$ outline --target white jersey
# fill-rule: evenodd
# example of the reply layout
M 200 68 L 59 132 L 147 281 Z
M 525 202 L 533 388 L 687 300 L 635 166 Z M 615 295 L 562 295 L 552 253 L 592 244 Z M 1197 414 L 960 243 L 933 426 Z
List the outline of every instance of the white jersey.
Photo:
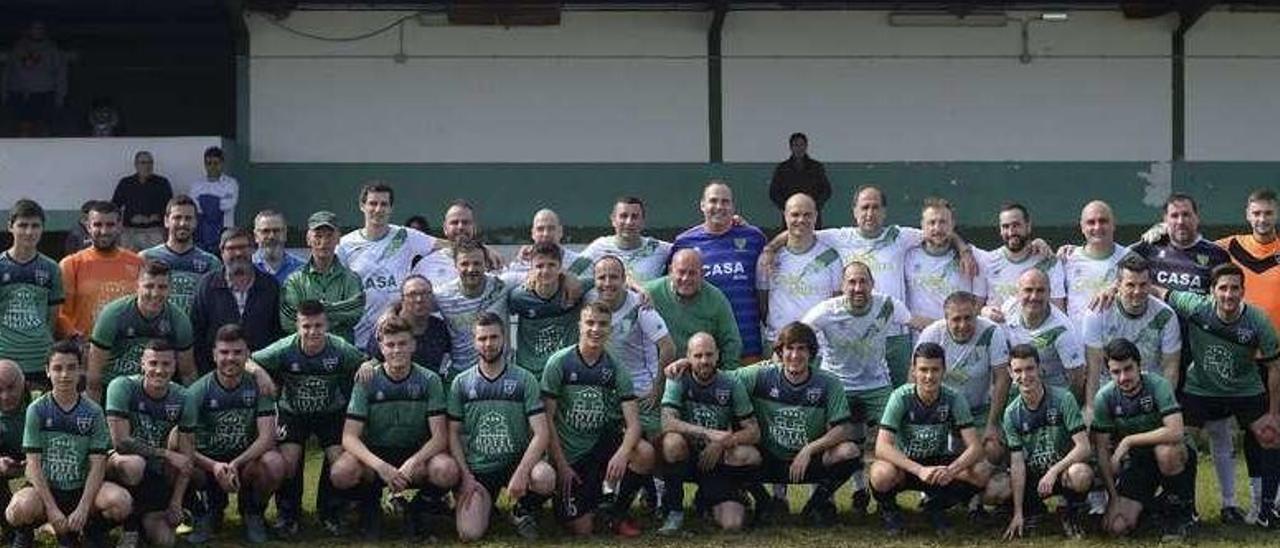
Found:
M 477 296 L 469 297 L 463 294 L 461 280 L 456 278 L 452 281 L 436 289 L 434 295 L 437 308 L 447 324 L 451 340 L 450 356 L 456 373 L 476 364 L 478 355 L 474 345 L 473 331 L 476 320 L 482 312 L 493 312 L 501 318 L 505 325 L 509 326 L 508 298 L 512 290 L 519 285 L 519 276 L 514 276 L 485 274 L 484 286 Z M 508 335 L 505 327 L 504 336 Z
M 1038 326 L 1032 327 L 1028 326 L 1023 318 L 1020 304 L 1014 299 L 1010 299 L 1003 308 L 1007 338 L 1010 346 L 1026 343 L 1034 345 L 1039 354 L 1044 381 L 1047 385 L 1066 389 L 1070 388 L 1066 370 L 1079 368 L 1085 365 L 1084 346 L 1072 323 L 1065 314 L 1052 305 L 1048 305 L 1049 314 Z
M 921 246 L 909 250 L 906 257 L 906 304 L 913 315 L 934 319 L 944 318 L 943 308 L 946 298 L 956 291 L 967 291 L 977 296 L 980 303 L 985 301 L 987 292 L 986 281 L 981 271 L 975 276 L 968 276 L 962 272 L 958 255 L 952 247 L 940 254 L 933 254 Z
M 979 261 L 980 268 L 986 279 L 988 302 L 998 306 L 1017 293 L 1018 279 L 1024 272 L 1033 268 L 1039 269 L 1049 277 L 1050 299 L 1062 299 L 1066 296 L 1063 270 L 1060 262 L 1053 256 L 1045 257 L 1030 255 L 1019 261 L 1010 260 L 1004 246 L 990 251 L 976 250 L 976 257 Z
M 581 252 L 581 256 L 589 259 L 591 264 L 607 255 L 617 256 L 623 263 L 629 275 L 637 281 L 646 282 L 663 276 L 672 251 L 672 244 L 655 238 L 643 236 L 639 246 L 631 249 L 624 249 L 619 246 L 616 236 L 603 236 L 594 240 Z
M 874 277 L 875 283 L 875 291 L 904 302 L 906 298 L 905 283 L 905 258 L 908 250 L 921 244 L 923 240 L 923 234 L 919 229 L 894 225 L 885 226 L 877 237 L 871 238 L 863 237 L 855 226 L 820 230 L 816 233 L 819 241 L 836 249 L 840 254 L 843 265 L 857 260 L 868 265 Z
M 1114 244 L 1111 254 L 1100 258 L 1088 256 L 1083 246 L 1076 248 L 1063 262 L 1067 300 L 1067 313 L 1074 323 L 1078 331 L 1082 331 L 1084 319 L 1090 302 L 1099 292 L 1113 284 L 1118 276 L 1117 264 L 1129 254 L 1128 248 Z
M 420 275 L 426 278 L 431 282 L 433 289 L 444 286 L 458 277 L 452 248 L 444 247 L 424 257 L 413 266 L 411 274 Z
M 1134 317 L 1123 310 L 1118 299 L 1108 308 L 1100 312 L 1088 311 L 1083 318 L 1083 337 L 1086 348 L 1101 350 L 1112 340 L 1119 338 L 1129 339 L 1140 350 L 1142 370 L 1163 377 L 1162 361 L 1165 356 L 1181 350 L 1180 325 L 1177 315 L 1167 304 L 1152 296 L 1148 296 L 1146 310 L 1140 315 Z M 1103 379 L 1110 378 L 1105 369 L 1100 372 Z
M 340 262 L 360 278 L 365 294 L 365 311 L 354 329 L 357 348 L 368 348 L 373 336 L 374 325 L 379 315 L 399 297 L 401 284 L 410 272 L 415 257 L 426 257 L 430 255 L 435 244 L 435 238 L 415 229 L 390 224 L 387 233 L 377 240 L 368 240 L 360 229 L 342 236 L 335 253 Z
M 630 373 L 636 394 L 645 394 L 652 390 L 654 380 L 659 372 L 656 344 L 663 339 L 670 336 L 665 322 L 652 306 L 642 306 L 640 298 L 636 293 L 628 291 L 622 306 L 612 312 L 611 332 L 607 345 L 607 349 L 614 359 L 624 364 Z M 591 302 L 599 299 L 598 291 L 593 289 L 586 295 L 586 302 Z
M 778 333 L 787 323 L 798 321 L 817 304 L 840 292 L 842 281 L 842 264 L 838 253 L 835 249 L 816 241 L 806 252 L 795 253 L 784 247 L 776 254 L 772 270 L 772 279 L 764 275 L 763 270 L 757 273 L 757 289 L 768 291 L 768 316 L 765 323 L 767 341 L 774 341 Z
M 823 368 L 836 376 L 846 391 L 863 391 L 890 386 L 890 378 L 885 354 L 887 337 L 900 333 L 902 327 L 910 321 L 910 315 L 900 300 L 873 292 L 868 311 L 860 315 L 851 312 L 848 297 L 842 296 L 826 299 L 808 312 L 801 321 L 813 328 L 819 338 Z
M 522 259 L 517 256 L 512 262 L 508 263 L 502 274 L 516 274 L 522 277 L 528 274 L 532 266 L 531 261 Z M 565 247 L 561 246 L 561 267 L 564 272 L 572 272 L 571 268 L 574 267 L 575 263 L 579 258 L 579 254 Z M 579 272 L 573 272 L 575 275 Z
M 975 321 L 975 332 L 967 341 L 961 342 L 954 340 L 947 328 L 946 319 L 940 319 L 932 323 L 921 332 L 916 343 L 917 348 L 921 343 L 930 342 L 940 344 L 945 352 L 946 373 L 943 380 L 944 385 L 965 395 L 970 407 L 974 409 L 990 406 L 993 375 L 999 369 L 1007 367 L 1009 360 L 1009 348 L 1004 330 L 1000 325 L 979 316 Z M 980 421 L 986 420 L 986 416 L 973 418 Z

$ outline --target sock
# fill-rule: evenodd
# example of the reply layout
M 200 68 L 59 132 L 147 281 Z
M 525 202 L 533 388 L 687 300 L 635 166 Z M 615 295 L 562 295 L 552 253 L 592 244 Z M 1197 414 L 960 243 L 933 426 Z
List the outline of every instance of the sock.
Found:
M 1162 475 L 1160 483 L 1165 493 L 1166 502 L 1173 515 L 1180 519 L 1189 520 L 1193 513 L 1195 501 L 1195 462 L 1191 461 L 1186 464 L 1183 472 L 1171 477 Z
M 1280 485 L 1280 476 L 1269 474 L 1261 478 L 1261 486 L 1263 497 L 1259 509 L 1270 509 L 1274 507 L 1274 494 Z
M 1209 423 L 1205 429 L 1209 437 L 1211 455 L 1220 490 L 1220 495 L 1223 507 L 1235 506 L 1235 470 L 1234 449 L 1230 424 L 1224 421 Z
M 898 509 L 897 496 L 897 489 L 885 492 L 872 489 L 872 495 L 878 506 L 881 511 Z
M 292 478 L 285 479 L 274 495 L 278 515 L 282 518 L 296 521 L 300 518 L 303 490 L 303 481 L 305 470 L 305 459 L 299 459 Z
M 862 463 L 860 459 L 852 459 L 834 464 L 828 467 L 829 475 L 818 482 L 812 493 L 812 500 L 830 500 L 842 484 L 851 477 L 855 470 L 861 470 Z
M 628 469 L 625 473 L 620 483 L 616 498 L 615 506 L 615 510 L 620 517 L 628 513 L 636 495 L 641 489 L 645 483 L 649 482 L 651 475 L 642 475 L 635 473 Z
M 684 483 L 686 463 L 681 462 L 666 466 L 664 471 L 662 480 L 664 484 L 661 504 L 665 512 L 681 511 L 683 509 L 684 497 Z
M 316 502 L 316 506 L 317 512 L 321 518 L 327 517 L 334 512 L 336 495 L 337 491 L 332 484 L 330 476 L 330 464 L 327 458 L 322 460 L 322 465 L 318 482 Z M 300 516 L 300 513 L 294 516 Z M 301 497 L 297 500 L 301 501 Z
M 142 528 L 142 514 L 135 509 L 126 519 L 122 528 L 124 532 L 140 532 Z
M 746 488 L 751 495 L 757 508 L 762 504 L 767 504 L 770 500 L 772 498 L 770 494 L 761 483 L 752 483 Z
M 1262 481 L 1260 477 L 1250 477 L 1249 480 L 1250 502 L 1250 508 L 1257 510 L 1257 509 L 1261 508 Z
M 525 515 L 537 512 L 547 500 L 548 496 L 528 491 L 513 507 L 513 512 L 517 515 Z
M 867 484 L 864 471 L 861 467 L 854 472 L 850 478 L 850 481 L 853 491 L 862 491 L 867 489 Z

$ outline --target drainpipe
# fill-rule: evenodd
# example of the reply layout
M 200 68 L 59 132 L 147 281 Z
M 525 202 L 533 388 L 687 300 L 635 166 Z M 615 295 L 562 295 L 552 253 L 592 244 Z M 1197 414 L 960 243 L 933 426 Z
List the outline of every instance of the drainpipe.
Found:
M 729 9 L 728 0 L 718 0 L 711 3 L 713 15 L 707 34 L 708 98 L 709 162 L 714 163 L 723 163 L 723 107 L 722 84 L 722 29 Z

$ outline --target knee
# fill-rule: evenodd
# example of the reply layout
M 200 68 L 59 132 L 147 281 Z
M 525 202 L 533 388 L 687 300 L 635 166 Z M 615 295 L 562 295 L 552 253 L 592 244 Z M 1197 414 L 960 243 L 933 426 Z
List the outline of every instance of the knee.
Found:
M 258 462 L 264 481 L 271 482 L 278 482 L 284 478 L 286 474 L 286 465 L 285 460 L 278 451 L 268 451 L 259 457 Z
M 899 481 L 899 474 L 897 469 L 893 465 L 883 461 L 874 461 L 871 466 L 868 475 L 870 484 L 875 491 L 886 492 L 891 490 L 896 487 Z
M 438 487 L 445 488 L 451 488 L 459 482 L 460 478 L 460 470 L 456 462 L 451 457 L 441 454 L 433 457 L 429 462 L 427 468 L 428 478 L 431 483 Z
M 656 452 L 652 444 L 644 440 L 640 440 L 630 455 L 629 469 L 634 473 L 643 475 L 651 473 L 653 469 L 656 457 Z
M 355 487 L 360 481 L 362 470 L 360 464 L 354 458 L 347 454 L 338 459 L 331 467 L 330 472 L 330 481 L 335 488 L 342 489 L 349 489 Z
M 728 532 L 740 531 L 745 526 L 744 512 L 740 511 L 735 512 L 725 512 L 718 516 L 717 522 L 721 529 Z
M 591 535 L 593 531 L 594 516 L 589 515 L 575 520 L 568 523 L 568 529 L 572 535 L 581 537 Z
M 973 485 L 980 487 L 984 487 L 990 480 L 993 474 L 993 468 L 988 462 L 980 461 L 968 469 L 965 475 L 967 476 L 966 480 Z
M 100 504 L 100 509 L 102 516 L 108 520 L 116 522 L 124 521 L 132 512 L 132 499 L 130 494 L 123 488 L 116 486 L 108 487 L 105 483 L 99 494 Z
M 1183 471 L 1186 458 L 1185 451 L 1180 444 L 1162 444 L 1155 447 L 1155 454 L 1160 473 L 1165 476 L 1171 476 L 1179 474 Z
M 12 498 L 5 511 L 5 516 L 8 522 L 12 525 L 18 526 L 31 524 L 36 521 L 37 517 L 32 507 L 34 501 L 31 495 L 33 495 L 31 488 L 27 488 L 17 494 Z
M 1105 528 L 1108 533 L 1115 536 L 1123 536 L 1127 534 L 1131 527 L 1128 518 L 1122 514 L 1117 513 L 1108 520 L 1105 520 Z
M 530 478 L 529 487 L 533 492 L 544 495 L 554 492 L 557 479 L 555 471 L 548 463 L 539 461 L 530 472 Z M 496 492 L 489 495 L 496 496 Z
M 468 523 L 458 519 L 456 527 L 459 541 L 465 543 L 474 542 L 480 540 L 483 536 L 485 532 L 485 528 L 482 524 Z
M 986 485 L 983 495 L 983 503 L 991 505 L 998 505 L 1011 498 L 1011 483 L 1008 474 L 999 473 L 991 476 Z
M 672 433 L 667 433 L 662 438 L 661 442 L 664 461 L 668 463 L 677 463 L 682 462 L 688 458 L 689 448 L 688 444 L 683 435 Z
M 143 458 L 135 455 L 113 455 L 111 458 L 115 479 L 124 485 L 133 486 L 139 485 L 142 481 L 145 471 L 146 463 Z
M 1092 487 L 1094 476 L 1092 468 L 1086 464 L 1082 463 L 1075 463 L 1068 468 L 1066 475 L 1066 487 L 1071 490 L 1080 493 L 1087 492 Z
M 829 463 L 833 464 L 837 463 L 841 463 L 854 460 L 859 458 L 860 452 L 856 444 L 852 442 L 842 442 L 829 451 Z
M 763 461 L 760 453 L 755 447 L 746 445 L 741 445 L 733 448 L 725 455 L 724 460 L 727 465 L 740 467 L 749 466 L 757 466 Z
M 996 464 L 1003 460 L 1005 454 L 1005 450 L 1002 444 L 997 441 L 992 441 L 988 440 L 983 446 L 985 457 L 988 462 L 992 464 Z

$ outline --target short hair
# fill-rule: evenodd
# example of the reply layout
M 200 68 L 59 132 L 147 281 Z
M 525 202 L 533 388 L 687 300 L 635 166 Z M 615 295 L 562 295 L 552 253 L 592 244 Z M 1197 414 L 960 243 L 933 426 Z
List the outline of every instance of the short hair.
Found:
M 11 226 L 20 218 L 38 218 L 42 224 L 46 221 L 46 215 L 43 208 L 36 201 L 24 198 L 16 201 L 10 210 L 9 215 L 9 225 Z
M 946 366 L 945 359 L 945 350 L 940 344 L 932 342 L 922 342 L 913 350 L 911 362 L 913 366 L 918 359 L 935 359 L 942 360 L 944 367 Z
M 189 206 L 198 210 L 198 207 L 195 201 L 189 196 L 185 194 L 176 194 L 167 202 L 165 210 L 166 217 L 174 207 Z
M 978 297 L 974 294 L 970 292 L 961 290 L 953 292 L 946 297 L 943 304 L 944 309 L 957 305 L 963 304 L 967 304 L 975 306 L 978 304 Z
M 1121 337 L 1110 340 L 1104 347 L 1103 351 L 1107 361 L 1133 361 L 1136 363 L 1141 363 L 1141 355 L 1139 350 L 1135 344 L 1128 339 Z
M 1249 194 L 1247 201 L 1249 203 L 1262 201 L 1273 202 L 1273 203 L 1277 201 L 1277 195 L 1272 189 L 1266 188 L 1261 188 L 1253 191 Z
M 412 334 L 412 326 L 408 320 L 396 315 L 385 315 L 378 323 L 377 330 L 378 340 L 382 340 L 385 336 L 396 335 L 402 333 L 408 333 Z
M 150 151 L 146 150 L 140 150 L 136 152 L 135 151 L 134 160 L 136 163 L 144 154 L 154 159 L 154 155 Z
M 144 275 L 153 277 L 160 276 L 169 276 L 171 272 L 169 265 L 163 262 L 155 260 L 149 260 L 144 263 L 143 267 L 139 272 L 140 277 Z
M 425 282 L 434 289 L 433 285 L 430 280 L 422 274 L 418 273 L 412 273 L 407 276 L 404 279 L 401 283 L 401 292 L 403 293 L 405 287 L 407 287 L 409 281 L 414 280 L 420 280 Z
M 470 211 L 474 213 L 475 209 L 473 205 L 468 201 L 464 199 L 458 198 L 460 199 L 455 199 L 449 202 L 446 207 L 446 211 L 454 207 L 458 207 Z
M 82 215 L 83 216 L 87 216 L 94 204 L 97 200 L 90 199 L 82 203 L 79 209 Z
M 780 354 L 785 347 L 789 345 L 798 343 L 807 346 L 812 358 L 816 358 L 819 352 L 819 346 L 816 334 L 812 328 L 805 323 L 794 321 L 787 324 L 779 331 L 772 349 L 774 353 Z
M 1118 263 L 1118 269 L 1134 273 L 1150 273 L 1150 263 L 1142 256 L 1135 254 L 1130 254 Z
M 221 233 L 219 241 L 219 249 L 223 249 L 230 240 L 238 238 L 245 238 L 251 245 L 255 241 L 253 235 L 248 229 L 241 227 L 226 227 Z
M 875 280 L 874 274 L 869 265 L 859 260 L 852 260 L 845 264 L 842 270 L 842 276 L 851 268 L 856 266 L 863 268 L 874 284 Z
M 231 343 L 238 342 L 245 342 L 246 340 L 243 329 L 239 324 L 233 323 L 228 323 L 217 329 L 215 336 L 215 342 Z
M 110 201 L 100 200 L 93 200 L 88 206 L 88 213 L 109 214 L 119 214 L 119 207 L 114 203 Z
M 802 132 L 794 132 L 789 136 L 788 141 L 789 145 L 794 143 L 797 139 L 802 140 L 808 145 L 808 139 L 806 134 Z
M 224 152 L 220 147 L 216 146 L 211 146 L 206 148 L 203 155 L 204 159 L 213 158 L 224 159 Z
M 415 223 L 415 222 L 421 224 L 424 232 L 430 228 L 430 224 L 424 216 L 420 215 L 414 215 L 405 220 L 405 226 L 409 226 Z
M 547 242 L 542 242 L 534 245 L 531 251 L 531 257 L 549 257 L 553 258 L 558 262 L 562 262 L 562 250 L 558 244 Z
M 453 244 L 453 253 L 455 263 L 463 255 L 479 251 L 482 255 L 487 256 L 486 248 L 482 243 L 474 239 L 468 238 L 462 238 Z
M 1244 284 L 1244 274 L 1242 269 L 1233 262 L 1227 262 L 1214 267 L 1210 272 L 1209 283 L 1211 287 L 1215 286 L 1220 277 L 1227 276 L 1237 276 L 1240 278 L 1242 289 Z
M 497 326 L 502 327 L 504 324 L 501 317 L 497 314 L 493 312 L 486 311 L 481 313 L 477 318 L 475 324 L 476 327 L 489 326 Z
M 1193 213 L 1198 213 L 1198 205 L 1193 197 L 1185 193 L 1176 192 L 1169 195 L 1165 201 L 1161 211 L 1166 214 L 1170 205 L 1179 202 L 1186 202 L 1190 204 Z
M 1002 204 L 998 212 L 999 213 L 1003 213 L 1007 211 L 1018 211 L 1022 216 L 1024 221 L 1030 222 L 1031 218 L 1028 210 L 1022 203 L 1009 201 Z
M 301 301 L 296 310 L 296 316 L 313 316 L 325 314 L 325 307 L 320 301 L 312 299 Z
M 946 210 L 954 213 L 953 205 L 946 199 L 939 197 L 926 197 L 923 201 L 922 210 L 935 209 L 946 209 Z
M 615 200 L 615 207 L 617 204 L 634 205 L 639 205 L 642 215 L 646 214 L 644 202 L 641 198 L 634 196 L 628 195 L 626 196 L 621 196 Z
M 394 204 L 394 190 L 387 181 L 377 180 L 371 180 L 362 185 L 359 197 L 359 201 L 362 205 L 366 201 L 367 197 L 370 193 L 387 193 L 389 203 Z
M 69 338 L 56 341 L 51 348 L 51 354 L 62 354 L 74 356 L 78 362 L 83 362 L 83 356 L 80 344 L 75 338 Z
M 153 338 L 146 341 L 143 345 L 143 351 L 162 352 L 174 352 L 175 350 L 174 346 L 167 340 L 162 338 Z
M 887 199 L 883 190 L 876 186 L 870 184 L 859 186 L 854 193 L 854 202 L 856 203 L 858 197 L 865 191 L 870 190 L 874 190 L 879 198 L 879 205 L 882 207 L 887 207 Z
M 620 257 L 612 254 L 606 254 L 597 259 L 593 264 L 593 269 L 606 261 L 616 262 L 623 271 L 624 275 L 626 274 L 626 266 Z
M 611 318 L 613 312 L 608 305 L 601 301 L 597 300 L 585 304 L 582 308 L 581 313 L 603 314 Z
M 1034 345 L 1026 343 L 1015 344 L 1010 350 L 1009 355 L 1009 359 L 1033 359 L 1038 365 L 1040 362 L 1040 355 Z
M 283 221 L 287 220 L 286 219 L 283 213 L 276 210 L 270 209 L 265 209 L 256 213 L 254 219 L 254 223 L 256 226 L 257 221 L 262 218 L 279 217 Z

